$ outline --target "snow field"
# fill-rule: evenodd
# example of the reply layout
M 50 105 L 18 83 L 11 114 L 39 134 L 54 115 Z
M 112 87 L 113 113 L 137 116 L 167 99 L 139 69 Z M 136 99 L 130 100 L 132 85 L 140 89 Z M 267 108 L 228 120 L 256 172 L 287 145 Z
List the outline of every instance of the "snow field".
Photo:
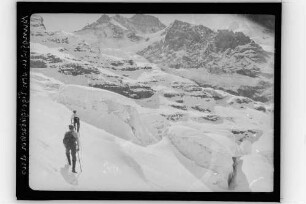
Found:
M 41 96 L 49 97 L 72 110 L 77 109 L 83 121 L 105 131 L 117 139 L 115 141 L 124 141 L 126 149 L 121 150 L 125 152 L 119 157 L 129 164 L 127 169 L 132 168 L 140 178 L 135 179 L 138 181 L 136 188 L 165 190 L 169 189 L 199 191 L 228 191 L 228 177 L 233 171 L 233 162 L 232 157 L 243 156 L 247 159 L 251 153 L 256 155 L 258 168 L 254 169 L 250 168 L 250 162 L 240 161 L 237 175 L 232 190 L 252 190 L 257 191 L 269 189 L 273 182 L 273 170 L 271 162 L 267 159 L 272 155 L 271 147 L 273 147 L 273 132 L 267 132 L 271 127 L 271 118 L 266 114 L 247 108 L 242 110 L 238 110 L 223 104 L 215 106 L 209 102 L 204 106 L 210 107 L 218 115 L 224 118 L 233 118 L 232 122 L 224 120 L 221 125 L 213 123 L 201 123 L 193 122 L 189 119 L 181 123 L 181 126 L 173 126 L 170 132 L 168 128 L 172 126 L 158 115 L 158 113 L 166 113 L 183 112 L 168 106 L 175 103 L 158 95 L 158 109 L 144 108 L 138 103 L 121 95 L 109 91 L 76 85 L 67 85 L 35 73 L 33 77 L 37 86 L 31 87 L 34 92 L 40 92 Z M 168 134 L 172 135 L 170 139 L 170 148 L 173 153 L 172 157 L 183 170 L 178 171 L 178 177 L 184 176 L 193 182 L 187 184 L 185 180 L 179 180 L 171 175 L 167 174 L 170 167 L 160 162 L 154 163 L 148 158 L 139 157 L 131 147 L 135 148 L 135 143 L 146 147 L 137 148 L 145 153 L 150 146 L 146 145 L 164 143 Z M 164 72 L 155 67 L 151 72 L 145 72 L 131 82 L 152 80 L 165 81 L 159 85 L 151 87 L 159 92 L 177 92 L 175 88 L 168 88 L 167 79 L 177 83 L 191 85 L 195 84 L 190 80 Z M 235 129 L 242 129 L 246 127 L 256 129 L 264 129 L 264 135 L 253 144 L 248 141 L 244 141 L 239 145 L 235 144 L 235 140 L 229 136 L 230 130 Z M 101 164 L 105 174 L 122 175 L 115 159 L 108 155 L 111 159 Z M 203 87 L 203 91 L 218 97 L 225 98 L 231 101 L 235 99 L 225 92 Z M 47 47 L 39 47 L 34 44 L 38 52 L 53 53 L 62 58 L 67 57 L 54 52 Z M 103 160 L 98 152 L 99 141 L 95 141 L 92 155 L 99 160 Z M 186 103 L 191 106 L 202 102 L 185 95 Z M 188 117 L 193 115 L 197 117 L 203 115 L 195 111 L 188 111 Z M 78 185 L 71 188 L 83 187 L 88 188 L 87 184 L 82 184 L 79 178 Z M 106 179 L 106 186 L 117 187 L 112 181 Z M 94 168 L 94 161 L 90 162 L 92 157 L 83 163 L 88 162 L 87 166 Z M 100 189 L 106 187 L 97 183 L 93 188 Z M 96 176 L 88 175 L 88 180 L 96 181 Z M 109 49 L 111 55 L 115 49 Z M 162 170 L 162 172 L 156 172 L 156 168 Z M 165 166 L 164 170 L 159 167 L 161 165 Z M 174 165 L 169 159 L 168 164 Z M 268 173 L 263 170 L 268 167 Z M 116 75 L 109 72 L 102 73 Z M 38 170 L 35 174 L 42 174 Z M 153 112 L 157 113 L 153 118 Z M 88 158 L 88 154 L 83 157 Z M 36 158 L 40 160 L 44 158 Z
M 195 177 L 177 160 L 175 155 L 170 151 L 169 143 L 166 138 L 159 143 L 149 147 L 143 147 L 117 137 L 82 121 L 81 126 L 80 136 L 82 148 L 81 154 L 83 171 L 79 176 L 75 185 L 66 182 L 60 173 L 67 162 L 65 156 L 65 151 L 62 143 L 63 135 L 67 131 L 70 120 L 71 111 L 61 104 L 53 100 L 54 96 L 54 91 L 50 93 L 40 82 L 43 80 L 47 84 L 48 79 L 36 77 L 31 78 L 31 90 L 30 152 L 30 185 L 32 189 L 47 190 L 122 190 L 152 191 L 156 190 L 171 191 L 210 191 L 210 189 Z

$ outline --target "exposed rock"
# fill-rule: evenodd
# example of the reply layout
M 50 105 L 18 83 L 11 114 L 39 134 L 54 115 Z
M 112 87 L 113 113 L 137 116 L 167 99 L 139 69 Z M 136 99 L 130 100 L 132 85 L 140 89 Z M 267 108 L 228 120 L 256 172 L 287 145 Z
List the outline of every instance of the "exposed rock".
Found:
M 228 49 L 234 49 L 238 46 L 241 45 L 245 45 L 251 42 L 251 39 L 243 34 L 242 32 L 235 32 L 227 30 L 219 30 L 215 38 L 215 44 L 218 52 L 219 51 L 224 51 Z
M 190 108 L 192 108 L 192 109 L 202 112 L 206 112 L 210 113 L 212 111 L 206 108 L 202 108 L 199 106 L 194 106 Z
M 47 33 L 46 30 L 46 29 L 43 23 L 43 18 L 40 16 L 36 14 L 32 14 L 34 15 L 31 15 L 30 24 L 30 34 L 33 36 L 43 36 Z
M 62 73 L 66 75 L 71 75 L 75 76 L 80 75 L 94 74 L 98 74 L 100 73 L 96 68 L 74 63 L 63 64 L 59 69 L 58 72 Z
M 102 84 L 90 84 L 88 85 L 97 88 L 99 88 L 111 91 L 122 95 L 131 98 L 136 99 L 140 99 L 149 98 L 154 95 L 154 90 L 153 90 L 149 87 L 137 85 L 129 86 L 130 85 L 125 85 L 109 84 L 106 83 Z
M 106 23 L 110 21 L 111 19 L 108 15 L 104 14 L 95 22 L 100 23 Z
M 166 26 L 160 22 L 159 19 L 153 16 L 147 15 L 138 14 L 130 18 L 126 18 L 122 16 L 118 15 L 111 17 L 105 14 L 104 14 L 95 22 L 85 26 L 80 30 L 75 33 L 81 35 L 86 35 L 90 34 L 96 36 L 98 40 L 104 38 L 123 39 L 127 39 L 133 42 L 137 42 L 145 39 L 138 34 L 154 33 L 163 29 Z
M 48 67 L 46 63 L 44 61 L 40 60 L 32 60 L 31 58 L 30 63 L 30 68 L 47 68 Z
M 159 64 L 163 66 L 178 69 L 189 69 L 194 68 L 201 69 L 205 69 L 212 74 L 237 74 L 249 77 L 256 78 L 266 75 L 263 69 L 268 66 L 268 61 L 272 56 L 247 36 L 241 32 L 235 32 L 227 30 L 220 30 L 216 32 L 202 25 L 194 25 L 181 21 L 175 20 L 170 26 L 165 29 L 164 37 L 159 41 L 155 42 L 137 53 L 148 59 L 151 62 Z M 241 94 L 244 91 L 240 90 Z
M 140 14 L 136 14 L 130 18 L 126 18 L 122 16 L 118 15 L 116 15 L 113 17 L 112 18 L 130 31 L 134 33 L 154 33 L 159 31 L 165 28 L 166 26 L 159 21 L 159 19 L 153 16 L 149 15 Z
M 181 113 L 176 113 L 174 114 L 166 114 L 168 115 L 164 114 L 161 114 L 162 116 L 166 118 L 166 119 L 174 122 L 186 120 L 186 115 L 185 115 Z
M 184 105 L 171 105 L 171 107 L 182 110 L 187 110 L 187 107 Z

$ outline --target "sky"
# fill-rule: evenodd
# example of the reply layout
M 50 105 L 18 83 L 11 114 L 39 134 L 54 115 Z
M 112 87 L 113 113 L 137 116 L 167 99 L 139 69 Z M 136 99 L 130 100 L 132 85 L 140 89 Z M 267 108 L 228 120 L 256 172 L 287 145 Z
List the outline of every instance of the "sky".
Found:
M 224 14 L 150 14 L 160 19 L 160 21 L 166 25 L 168 25 L 177 19 L 182 21 L 187 22 L 194 24 L 201 24 L 210 28 L 214 30 L 221 29 L 225 29 L 229 27 L 233 22 L 239 20 L 240 22 L 242 18 L 236 15 Z M 88 24 L 92 23 L 98 19 L 102 14 L 38 14 L 43 17 L 45 26 L 48 31 L 56 31 L 63 30 L 68 32 L 72 32 L 81 29 Z M 135 14 L 119 14 L 125 17 L 130 17 Z M 112 16 L 116 14 L 106 14 Z

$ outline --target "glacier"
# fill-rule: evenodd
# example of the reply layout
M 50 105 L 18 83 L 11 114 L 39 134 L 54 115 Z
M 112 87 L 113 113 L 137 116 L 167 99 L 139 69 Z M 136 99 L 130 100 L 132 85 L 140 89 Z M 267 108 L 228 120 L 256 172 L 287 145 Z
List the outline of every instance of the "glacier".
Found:
M 253 26 L 247 31 L 213 31 L 202 25 L 197 25 L 176 21 L 167 27 L 159 23 L 157 18 L 146 15 L 140 15 L 128 20 L 119 15 L 110 19 L 106 14 L 97 21 L 76 32 L 47 32 L 41 17 L 35 15 L 31 20 L 31 37 L 30 144 L 30 187 L 37 190 L 172 191 L 220 192 L 273 191 L 273 110 L 273 53 L 267 52 L 252 35 L 245 36 L 252 30 L 257 30 L 256 35 L 261 35 L 262 30 Z M 82 147 L 80 153 L 83 172 L 76 175 L 71 174 L 66 160 L 62 138 L 68 127 L 72 110 L 77 110 L 81 118 L 80 138 Z M 238 45 L 222 42 L 226 38 L 238 40 Z M 145 25 L 147 20 L 155 26 L 153 30 Z M 177 41 L 185 36 L 189 37 L 181 42 Z M 170 67 L 172 62 L 179 66 Z M 196 41 L 200 37 L 203 42 Z

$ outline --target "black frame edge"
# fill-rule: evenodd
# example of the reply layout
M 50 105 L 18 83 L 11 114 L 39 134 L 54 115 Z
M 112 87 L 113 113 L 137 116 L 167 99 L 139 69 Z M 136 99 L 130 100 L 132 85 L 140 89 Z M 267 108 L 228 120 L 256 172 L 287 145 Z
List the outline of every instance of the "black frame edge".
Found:
M 281 124 L 281 22 L 282 3 L 175 3 L 150 3 L 150 7 L 146 7 L 148 3 L 128 3 L 76 2 L 17 2 L 17 100 L 16 149 L 16 196 L 18 200 L 170 200 L 185 201 L 189 200 L 198 201 L 249 201 L 272 202 L 280 202 L 280 154 L 281 134 L 280 130 Z M 216 192 L 212 193 L 208 192 L 201 193 L 197 192 L 153 192 L 105 191 L 101 192 L 83 191 L 50 191 L 42 191 L 32 190 L 29 186 L 29 173 L 28 169 L 29 165 L 29 107 L 30 97 L 29 92 L 30 88 L 29 77 L 29 57 L 30 51 L 29 46 L 30 32 L 25 30 L 30 28 L 30 16 L 34 13 L 143 13 L 230 13 L 267 14 L 275 15 L 275 61 L 274 65 L 275 71 L 275 79 L 274 90 L 275 96 L 274 131 L 274 192 L 254 192 L 250 193 L 236 192 Z M 28 23 L 20 20 L 27 15 Z M 96 5 L 103 5 L 102 12 Z M 207 6 L 205 11 L 198 5 Z M 161 4 L 166 8 L 161 10 Z M 135 8 L 127 7 L 132 4 Z M 115 3 L 116 9 L 112 8 Z

